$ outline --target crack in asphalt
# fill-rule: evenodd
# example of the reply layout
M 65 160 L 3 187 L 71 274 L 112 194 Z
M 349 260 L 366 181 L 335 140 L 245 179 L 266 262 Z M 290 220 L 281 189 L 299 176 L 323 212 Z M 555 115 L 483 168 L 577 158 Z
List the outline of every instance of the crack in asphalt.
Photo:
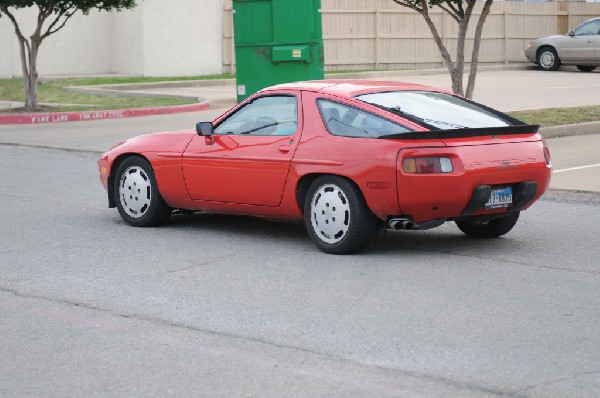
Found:
M 213 336 L 257 343 L 273 347 L 300 352 L 344 363 L 377 369 L 382 371 L 398 373 L 424 381 L 433 381 L 459 390 L 480 392 L 499 397 L 525 398 L 525 396 L 518 395 L 521 390 L 514 392 L 509 392 L 463 381 L 459 381 L 440 376 L 379 365 L 365 363 L 339 356 L 295 346 L 281 344 L 271 341 L 245 336 L 241 336 L 219 331 L 204 329 L 180 323 L 171 322 L 163 319 L 140 314 L 132 314 L 122 313 L 85 303 L 76 302 L 71 300 L 23 293 L 15 289 L 0 286 L 0 292 L 11 294 L 17 297 L 29 299 L 41 300 L 56 304 L 99 312 L 111 316 L 151 323 L 160 326 L 181 329 L 197 333 L 205 333 Z
M 181 268 L 165 271 L 165 273 L 175 273 L 190 270 L 197 267 L 200 267 L 214 263 L 224 259 L 232 257 L 233 256 L 221 256 L 215 258 L 198 263 L 194 264 Z
M 0 142 L 0 146 L 18 147 L 23 148 L 43 149 L 59 151 L 73 153 L 84 153 L 89 154 L 102 155 L 103 151 L 88 149 L 83 149 L 55 147 L 43 145 L 27 144 L 16 143 L 6 142 Z
M 546 269 L 558 271 L 562 271 L 572 273 L 590 274 L 595 275 L 600 275 L 600 271 L 586 270 L 576 270 L 558 267 L 539 265 L 532 264 L 514 261 L 509 260 L 497 259 L 486 257 L 463 254 L 442 250 L 433 250 L 433 252 L 460 257 L 467 258 L 490 261 L 488 260 L 496 261 L 501 263 L 533 268 Z
M 540 382 L 524 388 L 517 390 L 514 392 L 509 394 L 508 397 L 513 397 L 517 398 L 518 396 L 512 394 L 521 394 L 527 391 L 529 391 L 543 385 L 551 385 L 565 382 L 576 379 L 582 376 L 593 375 L 600 374 L 600 370 L 595 370 L 589 371 L 580 372 L 574 375 L 567 377 L 556 379 L 549 380 Z

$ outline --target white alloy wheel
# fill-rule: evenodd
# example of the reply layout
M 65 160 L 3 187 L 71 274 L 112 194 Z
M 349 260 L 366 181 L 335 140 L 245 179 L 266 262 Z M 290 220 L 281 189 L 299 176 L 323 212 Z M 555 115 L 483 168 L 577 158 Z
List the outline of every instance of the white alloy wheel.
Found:
M 130 217 L 136 219 L 144 216 L 150 207 L 152 199 L 152 189 L 151 180 L 143 168 L 137 165 L 133 165 L 126 169 L 121 176 L 119 184 L 119 191 L 118 193 L 120 202 L 125 213 Z
M 326 184 L 317 189 L 311 200 L 311 223 L 314 230 L 321 240 L 330 244 L 336 243 L 342 240 L 347 233 L 350 225 L 350 207 L 348 199 L 340 187 L 333 184 Z
M 348 254 L 357 252 L 363 249 L 368 245 L 378 228 L 379 223 L 377 218 L 369 209 L 360 189 L 351 181 L 343 177 L 330 175 L 323 175 L 316 178 L 309 187 L 304 202 L 304 216 L 306 228 L 311 239 L 320 250 L 332 254 Z

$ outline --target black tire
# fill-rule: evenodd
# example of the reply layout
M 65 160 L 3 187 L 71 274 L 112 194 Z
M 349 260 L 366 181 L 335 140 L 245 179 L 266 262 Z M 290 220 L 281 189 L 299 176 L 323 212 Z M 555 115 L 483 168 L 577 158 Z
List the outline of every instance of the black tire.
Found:
M 144 158 L 137 156 L 131 156 L 124 160 L 117 170 L 114 180 L 114 192 L 116 205 L 120 215 L 124 221 L 133 226 L 140 227 L 148 227 L 163 224 L 169 217 L 172 210 L 164 201 L 158 190 L 156 179 L 152 168 L 149 162 Z
M 333 254 L 348 254 L 355 253 L 365 248 L 370 242 L 378 228 L 378 219 L 369 209 L 360 190 L 351 182 L 344 178 L 336 176 L 320 176 L 313 182 L 308 190 L 304 205 L 304 216 L 306 228 L 311 239 L 319 249 L 326 253 Z
M 475 238 L 484 238 L 486 239 L 499 237 L 511 231 L 519 219 L 520 212 L 514 212 L 506 217 L 484 222 L 462 221 L 456 221 L 456 224 L 461 231 L 470 237 Z
M 596 67 L 594 66 L 585 66 L 579 65 L 578 64 L 577 69 L 583 72 L 590 72 L 596 69 Z
M 548 71 L 555 71 L 561 66 L 561 61 L 555 49 L 551 47 L 544 47 L 538 50 L 537 57 L 537 62 L 538 66 L 541 70 Z

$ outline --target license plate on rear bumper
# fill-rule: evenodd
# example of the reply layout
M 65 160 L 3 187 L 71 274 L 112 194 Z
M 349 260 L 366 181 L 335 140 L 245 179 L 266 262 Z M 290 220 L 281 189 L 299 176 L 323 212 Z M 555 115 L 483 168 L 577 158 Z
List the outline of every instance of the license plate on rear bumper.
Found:
M 491 191 L 490 199 L 488 201 L 485 205 L 485 209 L 496 209 L 501 208 L 508 207 L 512 204 L 513 198 L 512 191 L 512 187 L 506 187 L 502 188 L 498 188 Z

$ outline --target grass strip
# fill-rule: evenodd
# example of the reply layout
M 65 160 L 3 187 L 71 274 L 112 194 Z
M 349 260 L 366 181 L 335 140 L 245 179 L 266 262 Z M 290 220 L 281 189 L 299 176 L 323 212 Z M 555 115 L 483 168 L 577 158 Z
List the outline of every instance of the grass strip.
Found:
M 529 124 L 538 124 L 544 127 L 600 121 L 600 105 L 598 106 L 591 106 L 567 108 L 554 108 L 537 110 L 509 112 L 508 114 Z
M 40 82 L 38 88 L 38 99 L 39 103 L 66 104 L 52 107 L 52 112 L 104 110 L 152 107 L 191 104 L 197 102 L 191 99 L 172 97 L 146 97 L 110 96 L 104 96 L 68 91 L 63 87 L 70 86 L 88 86 L 108 84 L 156 82 L 161 81 L 180 81 L 217 79 L 228 78 L 232 75 L 213 75 L 209 76 L 172 77 L 115 77 L 67 78 Z M 24 101 L 24 95 L 22 79 L 0 79 L 0 101 Z M 9 113 L 14 111 L 6 109 L 0 112 Z

